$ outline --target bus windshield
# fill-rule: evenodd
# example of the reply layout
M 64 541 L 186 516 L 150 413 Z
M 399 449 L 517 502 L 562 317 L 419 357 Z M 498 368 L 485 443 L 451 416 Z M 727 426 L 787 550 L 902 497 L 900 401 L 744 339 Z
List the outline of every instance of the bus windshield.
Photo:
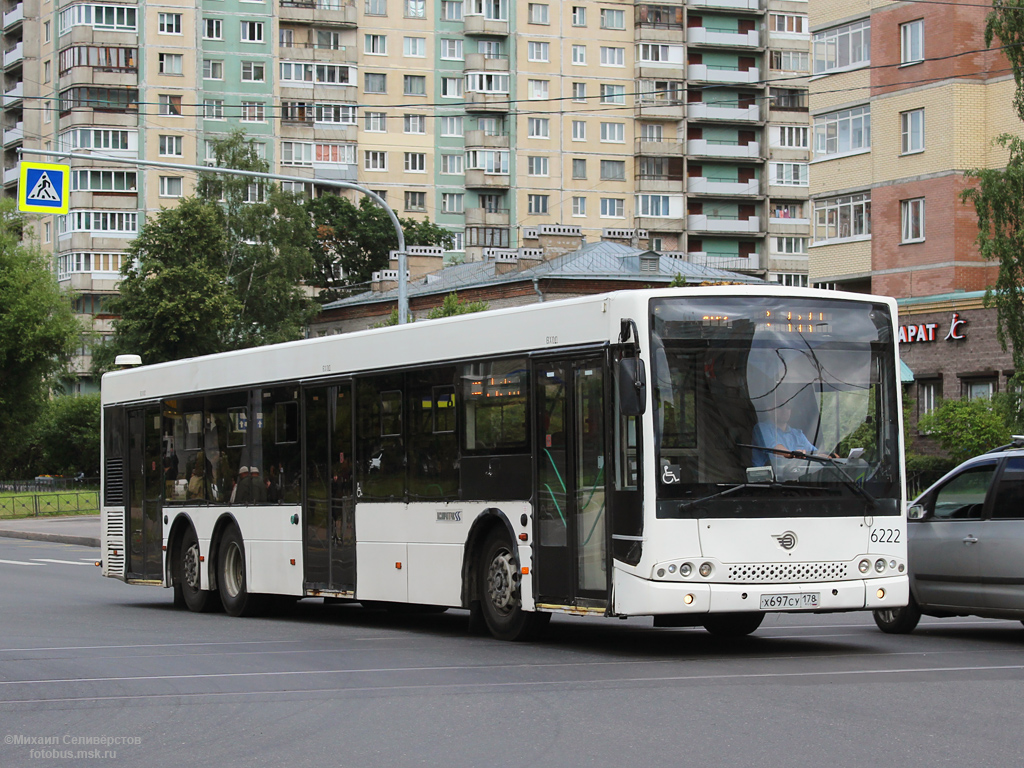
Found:
M 654 429 L 659 496 L 658 517 L 728 517 L 873 515 L 898 514 L 899 484 L 898 406 L 894 346 L 889 308 L 881 304 L 815 298 L 757 297 L 661 298 L 651 301 Z

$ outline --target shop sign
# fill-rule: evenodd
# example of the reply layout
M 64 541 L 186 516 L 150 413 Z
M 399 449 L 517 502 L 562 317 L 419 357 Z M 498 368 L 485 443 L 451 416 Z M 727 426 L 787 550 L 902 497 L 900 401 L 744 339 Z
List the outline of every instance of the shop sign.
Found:
M 940 332 L 940 323 L 921 323 L 921 324 L 900 325 L 898 339 L 900 343 L 920 343 L 935 342 Z M 966 329 L 967 321 L 961 318 L 959 313 L 953 313 L 949 325 L 948 331 L 942 339 L 946 341 L 966 339 Z

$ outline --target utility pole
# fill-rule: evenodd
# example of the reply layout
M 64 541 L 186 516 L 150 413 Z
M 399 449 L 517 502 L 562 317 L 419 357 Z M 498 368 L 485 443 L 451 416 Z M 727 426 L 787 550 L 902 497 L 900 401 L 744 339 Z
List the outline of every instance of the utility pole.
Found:
M 279 181 L 288 181 L 357 191 L 369 197 L 386 211 L 395 229 L 398 240 L 398 323 L 403 324 L 408 322 L 409 305 L 408 298 L 408 285 L 405 277 L 407 269 L 407 257 L 404 233 L 397 215 L 384 199 L 371 190 L 355 183 L 335 180 L 325 180 L 269 173 L 158 161 L 123 158 L 95 154 L 64 151 L 18 148 L 18 153 L 95 161 L 118 163 L 140 166 L 187 170 L 203 173 L 221 174 Z

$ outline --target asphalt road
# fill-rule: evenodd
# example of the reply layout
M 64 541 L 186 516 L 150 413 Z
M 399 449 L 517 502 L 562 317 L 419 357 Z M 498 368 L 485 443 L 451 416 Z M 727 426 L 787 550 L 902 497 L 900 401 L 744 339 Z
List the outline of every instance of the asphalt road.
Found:
M 404 616 L 311 600 L 266 618 L 244 619 L 174 610 L 169 589 L 130 586 L 100 577 L 94 548 L 0 538 L 0 766 L 245 766 L 562 766 L 1016 766 L 1024 762 L 1024 627 L 1016 622 L 970 619 L 928 620 L 909 637 L 878 633 L 868 614 L 771 615 L 753 637 L 727 644 L 698 629 L 654 629 L 649 620 L 555 619 L 543 642 L 512 645 L 466 634 L 468 613 Z M 75 756 L 77 750 L 97 750 L 96 757 Z

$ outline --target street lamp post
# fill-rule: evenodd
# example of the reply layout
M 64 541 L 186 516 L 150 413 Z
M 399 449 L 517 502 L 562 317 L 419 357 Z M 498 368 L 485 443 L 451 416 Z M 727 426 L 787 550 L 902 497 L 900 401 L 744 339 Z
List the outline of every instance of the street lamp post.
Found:
M 398 323 L 403 324 L 408 321 L 408 287 L 406 279 L 407 259 L 405 237 L 397 215 L 384 199 L 373 191 L 355 183 L 335 180 L 324 180 L 278 174 L 157 161 L 115 157 L 102 155 L 62 151 L 19 148 L 17 153 L 117 163 L 219 174 L 320 185 L 329 187 L 354 190 L 369 197 L 386 211 L 394 227 L 398 240 Z

